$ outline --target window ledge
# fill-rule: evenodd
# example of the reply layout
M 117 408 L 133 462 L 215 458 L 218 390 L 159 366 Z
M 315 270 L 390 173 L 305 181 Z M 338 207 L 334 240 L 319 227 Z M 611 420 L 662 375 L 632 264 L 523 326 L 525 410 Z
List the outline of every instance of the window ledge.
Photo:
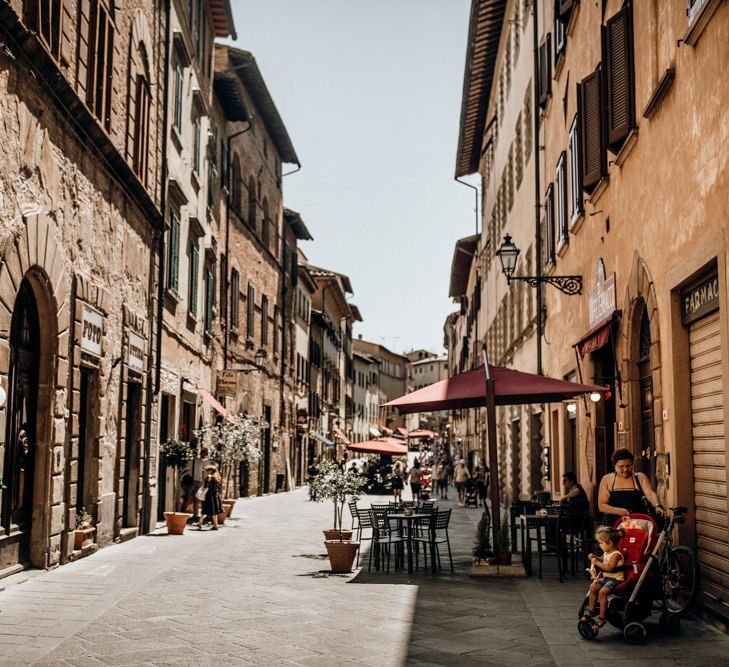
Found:
M 570 222 L 570 231 L 573 235 L 577 233 L 581 227 L 584 221 L 585 215 L 584 217 L 584 212 L 580 212 L 577 216 L 573 216 Z
M 179 129 L 173 124 L 171 127 L 170 135 L 172 142 L 175 146 L 179 154 L 181 154 L 183 149 L 181 134 Z
M 565 55 L 566 43 L 562 50 L 559 54 L 554 64 L 553 75 L 552 79 L 556 80 L 558 79 L 565 63 L 566 59 Z M 565 38 L 566 41 L 566 35 Z
M 558 257 L 562 257 L 565 253 L 568 247 L 568 242 L 566 238 L 559 242 L 556 251 L 556 253 Z
M 675 68 L 668 68 L 664 73 L 647 103 L 642 116 L 647 119 L 652 118 L 655 114 L 670 90 L 675 80 Z
M 186 317 L 187 326 L 190 331 L 194 332 L 196 329 L 198 321 L 198 317 L 194 314 L 188 310 Z
M 683 41 L 690 46 L 695 46 L 711 18 L 718 7 L 722 0 L 704 0 L 703 6 L 699 9 L 697 14 L 688 29 Z
M 177 291 L 171 288 L 165 288 L 165 297 L 177 304 L 181 301 L 181 297 Z
M 594 205 L 598 202 L 602 195 L 606 190 L 609 183 L 609 176 L 604 176 L 598 183 L 593 191 L 588 198 L 588 202 Z
M 551 259 L 550 258 L 547 262 L 544 272 L 544 275 L 549 275 L 553 274 L 556 268 L 556 261 Z
M 567 26 L 565 28 L 565 37 L 571 37 L 574 31 L 577 17 L 579 15 L 581 3 L 578 2 L 574 4 Z
M 614 163 L 619 167 L 621 167 L 637 142 L 638 138 L 638 128 L 634 128 L 629 134 L 617 154 Z
M 199 176 L 195 170 L 191 171 L 191 182 L 196 194 L 200 191 L 201 187 L 200 183 Z

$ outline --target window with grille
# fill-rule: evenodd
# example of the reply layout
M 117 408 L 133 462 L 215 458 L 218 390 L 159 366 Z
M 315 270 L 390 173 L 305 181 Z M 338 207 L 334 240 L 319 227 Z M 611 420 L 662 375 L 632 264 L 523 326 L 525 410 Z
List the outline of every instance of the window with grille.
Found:
M 546 265 L 554 264 L 555 260 L 555 226 L 554 203 L 554 194 L 553 185 L 551 184 L 547 187 L 545 204 L 546 260 Z
M 145 187 L 148 183 L 149 136 L 150 109 L 151 97 L 148 83 L 143 75 L 138 75 L 135 90 L 136 94 L 135 105 L 134 145 L 133 156 L 133 169 Z
M 254 329 L 255 323 L 254 319 L 255 309 L 255 291 L 253 285 L 249 282 L 247 293 L 247 337 L 250 341 L 254 339 Z
M 566 153 L 562 152 L 558 161 L 556 169 L 555 191 L 555 209 L 556 219 L 555 223 L 558 237 L 557 246 L 558 249 L 568 242 L 567 209 L 567 184 L 566 161 Z
M 63 31 L 63 17 L 64 5 L 63 0 L 26 0 L 26 14 L 29 25 L 35 30 L 50 53 L 57 61 L 61 58 Z
M 583 204 L 581 180 L 579 134 L 578 120 L 576 116 L 571 126 L 569 133 L 569 151 L 570 173 L 570 218 L 572 225 L 583 212 Z
M 87 81 L 87 103 L 89 107 L 108 132 L 111 126 L 111 103 L 113 60 L 113 51 L 114 29 L 109 10 L 102 0 L 92 0 L 89 21 L 89 30 L 88 45 L 89 51 Z
M 167 289 L 177 292 L 179 284 L 179 255 L 180 233 L 180 221 L 176 212 L 171 209 L 170 214 L 169 241 L 167 277 Z
M 235 328 L 239 327 L 239 313 L 240 291 L 240 274 L 236 269 L 232 269 L 231 274 L 231 293 L 230 316 L 231 326 Z
M 188 310 L 191 315 L 197 315 L 198 295 L 199 252 L 198 240 L 195 238 L 191 240 L 189 250 L 189 268 L 188 291 Z

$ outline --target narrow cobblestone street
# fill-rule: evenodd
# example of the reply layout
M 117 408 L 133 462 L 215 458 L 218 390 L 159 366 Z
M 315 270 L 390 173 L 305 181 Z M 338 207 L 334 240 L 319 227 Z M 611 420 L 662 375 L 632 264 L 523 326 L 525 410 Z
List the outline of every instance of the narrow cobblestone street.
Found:
M 331 503 L 315 504 L 301 491 L 239 501 L 232 517 L 219 532 L 188 531 L 182 538 L 152 535 L 104 549 L 89 557 L 50 572 L 20 574 L 0 595 L 0 650 L 3 665 L 201 665 L 270 664 L 329 665 L 351 662 L 368 665 L 431 664 L 553 665 L 636 664 L 664 665 L 688 663 L 710 665 L 729 664 L 729 638 L 697 621 L 685 621 L 681 637 L 668 638 L 652 634 L 645 646 L 627 647 L 618 632 L 606 626 L 597 642 L 586 643 L 577 636 L 575 620 L 584 585 L 573 580 L 562 586 L 551 573 L 542 580 L 475 580 L 467 578 L 470 546 L 478 510 L 454 508 L 452 537 L 455 547 L 456 573 L 437 576 L 369 573 L 328 576 L 320 530 L 329 524 Z

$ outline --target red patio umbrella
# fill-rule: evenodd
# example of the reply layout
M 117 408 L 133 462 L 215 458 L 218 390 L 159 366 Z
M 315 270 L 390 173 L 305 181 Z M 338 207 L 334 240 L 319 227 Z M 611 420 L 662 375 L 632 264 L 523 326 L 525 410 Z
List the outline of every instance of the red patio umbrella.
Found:
M 423 388 L 384 404 L 386 406 L 397 407 L 401 413 L 427 412 L 475 407 L 483 407 L 487 406 L 484 367 L 479 368 L 461 373 Z M 604 387 L 575 383 L 507 368 L 489 365 L 490 374 L 494 381 L 495 405 L 510 405 L 557 402 L 595 391 L 604 391 Z M 419 437 L 416 431 L 409 433 L 410 437 Z
M 406 442 L 392 437 L 386 437 L 358 443 L 348 444 L 347 449 L 354 452 L 379 454 L 390 455 L 405 455 L 409 452 Z
M 437 437 L 437 433 L 427 429 L 418 429 L 408 433 L 408 438 L 428 438 L 433 439 Z
M 487 407 L 486 440 L 489 452 L 493 540 L 495 546 L 500 526 L 500 504 L 498 488 L 498 450 L 496 438 L 496 405 L 511 405 L 556 402 L 572 398 L 586 393 L 603 392 L 605 388 L 593 385 L 574 383 L 488 364 L 487 349 L 483 346 L 484 365 L 476 369 L 464 372 L 411 393 L 383 405 L 398 408 L 401 413 L 427 412 L 475 407 Z M 483 447 L 484 461 L 486 447 Z

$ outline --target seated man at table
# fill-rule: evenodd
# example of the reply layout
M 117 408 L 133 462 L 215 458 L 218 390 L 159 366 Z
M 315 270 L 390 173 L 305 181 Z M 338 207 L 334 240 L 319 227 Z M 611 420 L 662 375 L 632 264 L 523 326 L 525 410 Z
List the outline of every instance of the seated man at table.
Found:
M 565 493 L 559 500 L 559 503 L 579 512 L 587 512 L 589 505 L 589 501 L 586 493 L 584 489 L 578 482 L 574 472 L 565 472 L 562 477 L 562 481 Z

